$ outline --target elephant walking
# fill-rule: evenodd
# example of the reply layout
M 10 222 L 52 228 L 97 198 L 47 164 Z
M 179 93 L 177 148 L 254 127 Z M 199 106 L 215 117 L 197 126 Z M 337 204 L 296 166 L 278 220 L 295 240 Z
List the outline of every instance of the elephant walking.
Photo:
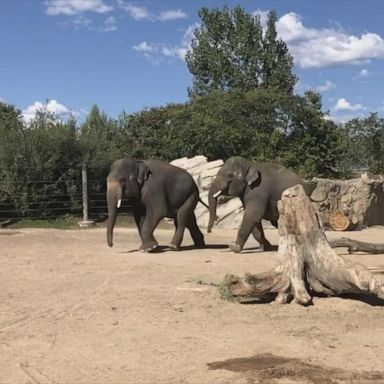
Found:
M 231 157 L 224 164 L 219 171 L 211 187 L 208 195 L 210 215 L 208 227 L 210 233 L 216 217 L 217 199 L 221 194 L 229 196 L 235 196 L 240 198 L 244 207 L 244 215 L 238 232 L 236 242 L 229 245 L 230 249 L 237 253 L 241 251 L 251 232 L 260 245 L 265 251 L 273 249 L 270 243 L 265 237 L 262 225 L 262 219 L 269 220 L 276 228 L 279 215 L 277 207 L 277 201 L 280 200 L 282 192 L 286 189 L 295 185 L 302 184 L 309 197 L 316 185 L 307 183 L 292 171 L 284 167 L 269 163 L 255 163 L 241 157 Z
M 107 242 L 109 246 L 113 247 L 113 230 L 117 215 L 117 211 L 123 197 L 133 200 L 133 213 L 142 243 L 139 250 L 146 252 L 154 250 L 158 244 L 153 235 L 155 228 L 164 217 L 173 218 L 176 226 L 175 232 L 170 245 L 171 249 L 178 250 L 181 244 L 185 228 L 189 229 L 195 246 L 201 248 L 205 246 L 204 237 L 197 225 L 194 210 L 200 198 L 198 189 L 191 175 L 186 171 L 160 160 L 136 160 L 127 158 L 118 160 L 113 163 L 107 179 L 108 218 L 107 227 Z

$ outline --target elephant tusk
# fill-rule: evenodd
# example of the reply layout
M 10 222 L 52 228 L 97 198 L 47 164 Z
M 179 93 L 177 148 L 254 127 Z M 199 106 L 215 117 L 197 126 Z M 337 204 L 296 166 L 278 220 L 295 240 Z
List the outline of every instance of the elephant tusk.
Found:
M 117 208 L 120 208 L 121 204 L 121 199 L 118 199 L 117 206 Z
M 221 195 L 222 191 L 220 190 L 214 194 L 213 197 L 214 198 L 216 198 Z

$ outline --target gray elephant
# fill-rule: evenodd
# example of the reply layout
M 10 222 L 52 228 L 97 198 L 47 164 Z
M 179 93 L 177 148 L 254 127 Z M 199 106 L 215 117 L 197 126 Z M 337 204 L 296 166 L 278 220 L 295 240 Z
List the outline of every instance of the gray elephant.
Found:
M 291 170 L 271 163 L 256 163 L 240 157 L 231 157 L 226 161 L 217 174 L 208 194 L 210 215 L 208 227 L 210 233 L 216 217 L 217 199 L 220 195 L 235 196 L 240 198 L 244 207 L 244 214 L 235 243 L 229 245 L 230 249 L 237 253 L 241 251 L 251 232 L 260 245 L 265 251 L 273 249 L 270 243 L 265 237 L 262 225 L 262 219 L 269 220 L 276 228 L 279 215 L 277 207 L 277 201 L 280 200 L 282 192 L 286 189 L 297 184 L 302 184 L 309 197 L 315 187 L 315 183 L 307 183 Z
M 117 210 L 120 206 L 122 197 L 131 199 L 133 203 L 133 213 L 142 243 L 139 249 L 145 252 L 153 251 L 158 244 L 153 235 L 155 228 L 164 217 L 174 218 L 176 229 L 170 245 L 171 249 L 178 250 L 181 244 L 185 228 L 189 229 L 195 246 L 200 248 L 205 246 L 204 237 L 197 225 L 194 210 L 200 198 L 198 189 L 191 175 L 186 171 L 160 160 L 148 160 L 142 161 L 127 158 L 118 160 L 113 163 L 107 179 L 108 220 L 107 225 L 107 242 L 109 246 L 113 247 L 113 230 L 117 215 Z

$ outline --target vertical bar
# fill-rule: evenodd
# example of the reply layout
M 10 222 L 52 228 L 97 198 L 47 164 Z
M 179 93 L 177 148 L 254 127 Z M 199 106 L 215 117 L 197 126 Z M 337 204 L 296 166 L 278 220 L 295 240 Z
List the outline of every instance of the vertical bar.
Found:
M 88 184 L 87 171 L 87 167 L 85 163 L 83 163 L 82 166 L 82 187 L 83 207 L 83 222 L 87 222 L 88 220 Z
M 85 228 L 91 227 L 95 225 L 95 223 L 93 220 L 89 220 L 88 210 L 89 206 L 88 187 L 88 179 L 87 168 L 86 163 L 83 163 L 81 172 L 82 178 L 82 189 L 83 211 L 83 220 L 77 223 L 80 227 Z

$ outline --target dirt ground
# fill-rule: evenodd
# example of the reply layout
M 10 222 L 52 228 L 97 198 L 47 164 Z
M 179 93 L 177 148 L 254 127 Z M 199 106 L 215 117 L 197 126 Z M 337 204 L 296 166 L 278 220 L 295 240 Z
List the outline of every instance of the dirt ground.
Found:
M 277 384 L 384 383 L 384 303 L 338 298 L 315 298 L 312 306 L 265 304 L 238 304 L 221 299 L 215 286 L 227 273 L 242 275 L 246 272 L 260 272 L 272 267 L 276 261 L 276 252 L 259 252 L 254 241 L 249 241 L 243 254 L 232 254 L 225 245 L 235 238 L 235 231 L 215 230 L 205 238 L 210 247 L 201 251 L 187 248 L 179 252 L 164 251 L 159 253 L 145 254 L 137 252 L 139 241 L 136 229 L 116 228 L 114 248 L 107 248 L 104 228 L 80 230 L 0 229 L 0 383 L 192 383 Z M 342 233 L 328 232 L 329 239 L 344 235 L 362 241 L 384 242 L 384 228 L 373 228 L 359 232 Z M 384 255 L 348 255 L 345 249 L 339 249 L 345 257 L 371 267 L 384 268 Z M 165 245 L 171 240 L 172 231 L 160 228 L 155 234 L 160 244 Z M 276 245 L 278 239 L 276 230 L 267 230 L 266 236 Z M 182 243 L 187 246 L 192 242 L 187 235 Z

